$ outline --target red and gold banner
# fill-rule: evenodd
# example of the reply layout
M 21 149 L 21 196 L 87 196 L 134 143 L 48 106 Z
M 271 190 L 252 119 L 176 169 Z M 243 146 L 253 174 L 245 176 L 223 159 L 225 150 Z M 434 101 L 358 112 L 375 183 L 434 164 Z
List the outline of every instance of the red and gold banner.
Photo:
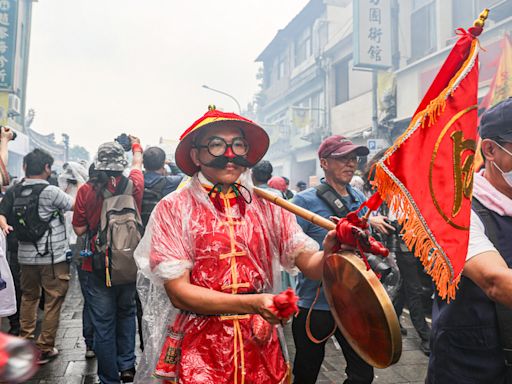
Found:
M 473 165 L 476 145 L 477 127 L 478 55 L 479 47 L 477 37 L 483 29 L 479 27 L 468 31 L 458 30 L 459 38 L 416 111 L 408 128 L 388 151 L 376 167 L 375 183 L 379 194 L 397 214 L 398 220 L 403 226 L 403 238 L 408 246 L 422 262 L 434 282 L 441 297 L 450 299 L 455 297 L 455 291 L 465 262 L 468 244 L 473 175 Z
M 508 33 L 505 33 L 501 42 L 500 41 L 501 54 L 498 61 L 495 74 L 491 82 L 489 91 L 480 104 L 479 109 L 481 110 L 485 110 L 506 99 L 512 96 L 512 42 Z M 475 170 L 480 169 L 483 165 L 484 161 L 480 152 L 480 141 L 479 139 L 475 159 Z
M 496 73 L 491 82 L 489 91 L 480 104 L 480 108 L 484 108 L 487 109 L 504 100 L 511 96 L 512 96 L 512 42 L 510 36 L 506 33 L 500 43 L 501 53 L 498 63 Z

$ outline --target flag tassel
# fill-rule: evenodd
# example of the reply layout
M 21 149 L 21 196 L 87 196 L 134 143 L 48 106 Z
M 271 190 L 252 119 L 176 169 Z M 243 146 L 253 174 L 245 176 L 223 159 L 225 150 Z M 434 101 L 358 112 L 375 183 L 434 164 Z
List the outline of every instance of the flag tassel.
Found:
M 388 202 L 390 210 L 399 213 L 397 220 L 402 226 L 402 231 L 403 239 L 408 248 L 414 251 L 415 255 L 419 258 L 427 273 L 434 281 L 441 297 L 448 300 L 454 299 L 457 287 L 461 276 L 457 276 L 452 282 L 450 279 L 452 273 L 449 266 L 443 254 L 433 240 L 432 235 L 428 229 L 423 223 L 408 195 L 402 191 L 399 185 L 395 183 L 382 167 L 377 167 L 375 177 L 376 183 L 378 187 L 378 192 L 384 200 Z

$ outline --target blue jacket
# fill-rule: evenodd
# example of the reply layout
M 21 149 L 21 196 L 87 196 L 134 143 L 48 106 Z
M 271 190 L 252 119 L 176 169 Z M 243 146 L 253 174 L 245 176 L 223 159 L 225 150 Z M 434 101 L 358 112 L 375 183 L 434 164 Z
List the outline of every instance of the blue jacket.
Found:
M 180 183 L 184 175 L 174 175 L 164 176 L 156 172 L 152 171 L 146 171 L 144 174 L 144 187 L 150 189 L 156 185 L 162 178 L 166 178 L 166 182 L 162 190 L 162 197 L 176 190 Z
M 324 201 L 317 196 L 315 188 L 310 188 L 295 195 L 292 201 L 295 204 L 311 211 L 325 218 L 335 215 Z M 310 308 L 316 294 L 320 282 L 308 279 L 300 272 L 297 281 L 297 293 L 300 298 L 298 304 L 300 308 Z M 321 250 L 323 240 L 327 234 L 327 230 L 297 216 L 297 220 L 304 232 L 318 243 Z M 361 192 L 347 184 L 347 190 L 349 194 L 349 198 L 344 198 L 343 202 L 348 210 L 351 211 L 358 209 L 366 199 Z M 322 288 L 319 298 L 314 307 L 315 310 L 330 310 Z

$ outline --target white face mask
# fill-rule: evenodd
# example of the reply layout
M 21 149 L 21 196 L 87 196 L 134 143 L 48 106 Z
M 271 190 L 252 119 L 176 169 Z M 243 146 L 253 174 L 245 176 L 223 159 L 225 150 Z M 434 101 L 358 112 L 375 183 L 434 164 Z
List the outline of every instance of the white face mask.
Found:
M 505 172 L 493 161 L 493 165 L 500 171 L 504 179 L 511 188 L 512 186 L 512 170 Z M 512 157 L 512 153 L 508 150 L 502 146 L 498 143 L 494 142 L 497 146 L 510 156 Z

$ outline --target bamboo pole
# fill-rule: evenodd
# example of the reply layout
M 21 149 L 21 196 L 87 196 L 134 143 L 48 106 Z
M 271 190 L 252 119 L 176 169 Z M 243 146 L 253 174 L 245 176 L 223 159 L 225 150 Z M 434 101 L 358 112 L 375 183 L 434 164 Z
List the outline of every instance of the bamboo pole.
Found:
M 254 193 L 260 197 L 273 203 L 310 222 L 328 230 L 333 230 L 337 227 L 335 223 L 323 217 L 308 210 L 298 206 L 276 195 L 258 187 L 254 187 Z

